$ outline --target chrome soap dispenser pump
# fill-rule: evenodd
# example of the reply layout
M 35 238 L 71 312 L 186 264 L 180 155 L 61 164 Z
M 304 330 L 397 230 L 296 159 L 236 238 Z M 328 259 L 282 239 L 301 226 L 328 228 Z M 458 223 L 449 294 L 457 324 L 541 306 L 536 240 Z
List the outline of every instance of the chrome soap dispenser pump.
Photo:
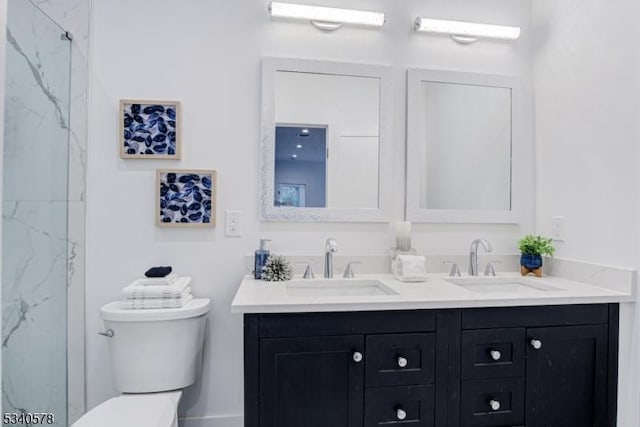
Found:
M 259 249 L 255 251 L 254 264 L 254 279 L 262 279 L 262 268 L 265 265 L 270 254 L 270 252 L 266 247 L 267 242 L 271 241 L 271 239 L 260 239 L 260 245 Z

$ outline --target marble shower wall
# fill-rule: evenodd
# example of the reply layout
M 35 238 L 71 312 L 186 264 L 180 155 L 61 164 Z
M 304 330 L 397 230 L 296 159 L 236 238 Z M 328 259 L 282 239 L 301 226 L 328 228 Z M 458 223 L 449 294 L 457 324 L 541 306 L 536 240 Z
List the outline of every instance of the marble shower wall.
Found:
M 4 206 L 2 327 L 4 376 L 3 409 L 47 410 L 29 407 L 27 402 L 51 402 L 51 408 L 62 414 L 68 412 L 68 420 L 59 419 L 61 425 L 74 422 L 85 410 L 84 381 L 84 260 L 88 55 L 91 0 L 9 0 L 9 29 L 5 115 Z M 35 9 L 34 4 L 72 35 L 70 62 L 55 65 L 57 49 L 69 49 L 69 43 L 59 39 L 62 31 L 49 22 Z M 70 87 L 65 87 L 60 73 L 67 73 L 71 72 Z M 68 140 L 61 134 L 69 130 L 68 144 L 64 147 L 59 142 Z M 44 361 L 38 359 L 38 353 L 47 355 Z
M 71 47 L 70 131 L 68 177 L 68 257 L 67 261 L 68 287 L 68 308 L 67 312 L 68 332 L 68 395 L 69 423 L 72 423 L 85 412 L 85 340 L 85 214 L 87 149 L 89 45 L 92 0 L 32 0 L 32 2 L 73 35 Z
M 73 35 L 71 46 L 70 138 L 69 145 L 68 186 L 68 252 L 67 267 L 68 280 L 67 309 L 68 339 L 67 353 L 68 361 L 68 416 L 70 425 L 85 413 L 85 242 L 85 216 L 87 147 L 89 56 L 89 43 L 92 0 L 32 0 L 35 4 Z

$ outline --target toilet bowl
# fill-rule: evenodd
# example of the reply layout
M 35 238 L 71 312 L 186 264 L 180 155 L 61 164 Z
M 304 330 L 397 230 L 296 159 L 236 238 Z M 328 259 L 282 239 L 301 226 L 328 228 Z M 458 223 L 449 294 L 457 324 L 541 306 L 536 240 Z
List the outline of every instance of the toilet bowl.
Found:
M 181 308 L 132 310 L 124 308 L 121 300 L 102 306 L 101 315 L 107 330 L 102 333 L 108 341 L 114 385 L 121 395 L 107 400 L 89 411 L 71 426 L 74 427 L 177 427 L 177 408 L 184 388 L 196 382 L 201 372 L 206 317 L 210 304 L 209 299 L 194 299 Z

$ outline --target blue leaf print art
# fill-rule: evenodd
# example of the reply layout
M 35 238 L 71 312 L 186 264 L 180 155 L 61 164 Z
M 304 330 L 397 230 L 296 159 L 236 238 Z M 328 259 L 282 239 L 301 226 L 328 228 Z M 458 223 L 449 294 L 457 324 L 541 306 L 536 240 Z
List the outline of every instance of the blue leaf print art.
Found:
M 157 177 L 158 183 L 157 220 L 158 226 L 215 226 L 215 205 L 216 171 L 204 170 L 157 170 Z
M 154 158 L 180 159 L 180 142 L 179 138 L 180 116 L 180 103 L 176 101 L 130 101 L 122 100 L 120 104 L 121 121 L 122 125 L 121 146 L 121 158 Z

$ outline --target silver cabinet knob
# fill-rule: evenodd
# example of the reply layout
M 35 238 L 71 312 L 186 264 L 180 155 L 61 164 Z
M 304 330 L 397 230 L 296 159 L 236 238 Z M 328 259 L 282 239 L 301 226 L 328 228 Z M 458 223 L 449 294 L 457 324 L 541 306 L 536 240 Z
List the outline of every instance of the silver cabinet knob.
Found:
M 494 411 L 498 411 L 500 408 L 501 407 L 500 402 L 494 399 L 489 400 L 489 404 L 492 410 Z
M 490 353 L 491 358 L 495 361 L 499 361 L 501 358 L 501 352 L 497 350 L 491 350 Z
M 405 357 L 399 356 L 397 358 L 397 363 L 400 368 L 404 368 L 408 365 L 408 361 Z
M 532 339 L 530 342 L 531 345 L 534 349 L 538 350 L 542 347 L 542 343 L 541 341 L 536 339 Z
M 397 408 L 396 411 L 396 416 L 398 420 L 405 420 L 407 416 L 407 413 L 401 408 Z
M 363 359 L 363 355 L 361 352 L 355 351 L 352 357 L 354 361 L 358 363 L 362 361 Z
M 114 336 L 115 334 L 114 330 L 112 329 L 107 329 L 106 331 L 102 332 L 98 332 L 99 335 L 105 336 L 110 338 Z

